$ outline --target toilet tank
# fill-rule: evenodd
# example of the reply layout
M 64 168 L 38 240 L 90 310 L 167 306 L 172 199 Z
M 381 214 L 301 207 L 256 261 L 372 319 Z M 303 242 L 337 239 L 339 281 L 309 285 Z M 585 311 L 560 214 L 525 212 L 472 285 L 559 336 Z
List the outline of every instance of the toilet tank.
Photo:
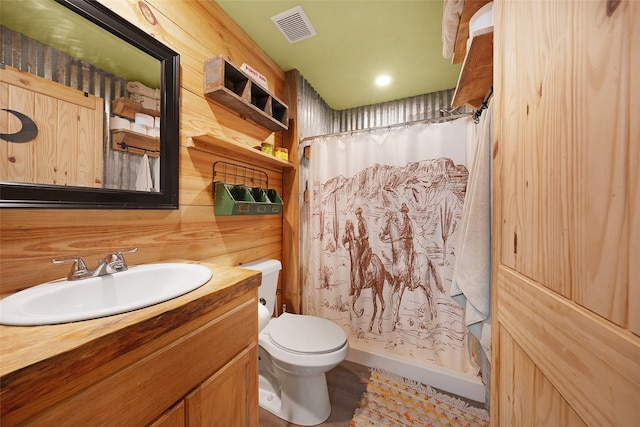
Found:
M 260 301 L 264 300 L 265 306 L 269 311 L 270 315 L 273 315 L 276 299 L 276 295 L 279 271 L 281 270 L 282 266 L 280 260 L 270 259 L 262 259 L 240 265 L 237 267 L 260 271 L 262 274 L 262 281 L 258 291 Z

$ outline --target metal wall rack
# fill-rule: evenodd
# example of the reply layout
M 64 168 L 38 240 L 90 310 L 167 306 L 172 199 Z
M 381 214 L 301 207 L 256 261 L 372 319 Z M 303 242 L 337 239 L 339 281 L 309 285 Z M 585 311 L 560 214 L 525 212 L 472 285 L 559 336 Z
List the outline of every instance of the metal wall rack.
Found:
M 268 185 L 268 176 L 264 171 L 222 161 L 218 161 L 213 164 L 214 211 L 216 215 L 258 215 L 281 214 L 283 210 L 283 200 L 275 189 L 270 189 Z

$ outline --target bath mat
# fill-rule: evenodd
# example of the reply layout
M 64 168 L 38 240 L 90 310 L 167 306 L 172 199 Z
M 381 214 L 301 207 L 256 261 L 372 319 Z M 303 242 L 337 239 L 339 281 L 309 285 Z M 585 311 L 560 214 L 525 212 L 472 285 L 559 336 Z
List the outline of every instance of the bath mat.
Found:
M 350 425 L 354 427 L 377 426 L 465 427 L 480 427 L 489 426 L 489 415 L 486 410 L 474 407 L 459 399 L 437 392 L 430 387 L 379 369 L 372 369 L 367 389 L 361 398 Z

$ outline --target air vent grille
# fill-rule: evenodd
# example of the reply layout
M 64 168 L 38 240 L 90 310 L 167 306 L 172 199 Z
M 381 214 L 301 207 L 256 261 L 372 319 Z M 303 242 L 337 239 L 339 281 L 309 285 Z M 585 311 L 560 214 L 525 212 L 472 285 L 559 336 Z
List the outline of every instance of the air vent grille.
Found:
M 296 6 L 296 7 L 272 17 L 270 18 L 289 42 L 293 43 L 315 36 L 316 32 L 301 6 Z

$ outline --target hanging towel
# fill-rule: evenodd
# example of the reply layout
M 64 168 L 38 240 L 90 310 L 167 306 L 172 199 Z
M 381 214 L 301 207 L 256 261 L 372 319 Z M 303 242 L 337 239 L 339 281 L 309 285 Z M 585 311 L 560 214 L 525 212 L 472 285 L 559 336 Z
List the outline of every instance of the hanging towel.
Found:
M 464 205 L 453 273 L 450 296 L 465 309 L 465 321 L 470 333 L 477 337 L 488 358 L 490 359 L 491 343 L 490 313 L 491 307 L 491 161 L 492 107 L 490 104 L 481 117 L 475 137 L 476 152 L 471 167 Z
M 160 157 L 158 156 L 153 159 L 153 186 L 152 191 L 157 192 L 161 191 L 160 190 Z
M 149 164 L 149 160 L 147 154 L 145 153 L 142 158 L 137 169 L 137 173 L 135 187 L 136 191 L 150 191 L 153 187 L 153 183 L 150 170 Z
M 466 0 L 444 0 L 443 5 L 442 31 L 443 53 L 443 58 L 450 58 L 453 56 L 458 29 L 462 12 Z

